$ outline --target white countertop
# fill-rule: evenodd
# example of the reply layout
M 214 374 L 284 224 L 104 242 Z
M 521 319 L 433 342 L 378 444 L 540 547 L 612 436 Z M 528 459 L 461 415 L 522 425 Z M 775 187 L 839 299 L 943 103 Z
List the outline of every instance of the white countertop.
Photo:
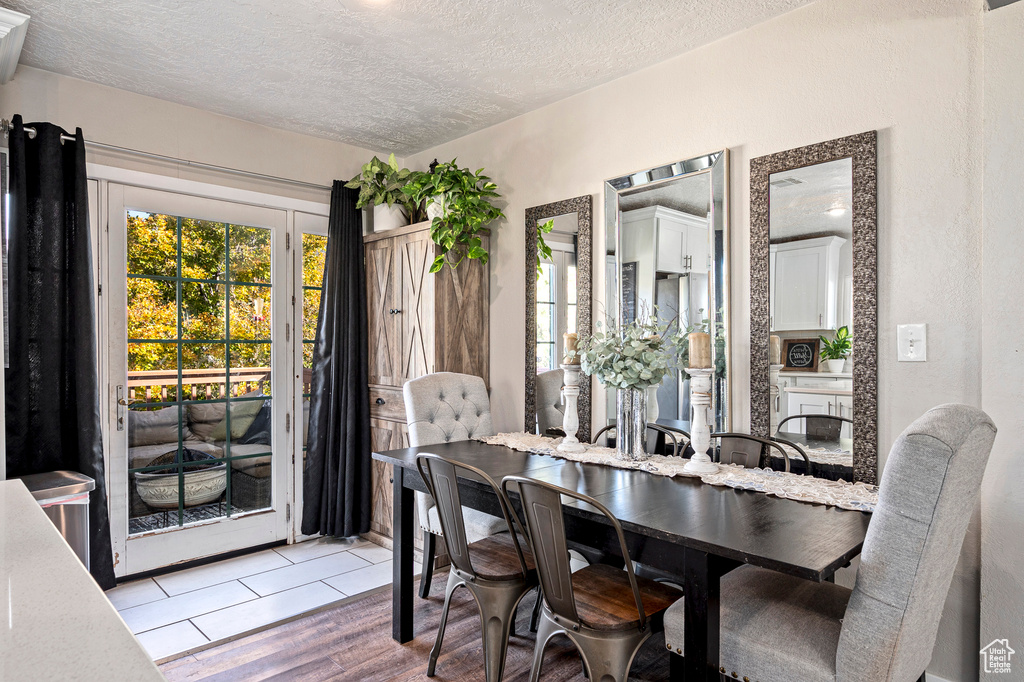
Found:
M 103 593 L 21 481 L 14 479 L 0 482 L 0 658 L 0 682 L 103 681 L 162 682 L 164 678 Z
M 787 377 L 812 377 L 825 378 L 848 379 L 853 379 L 853 373 L 833 373 L 825 371 L 821 372 L 781 370 L 779 375 Z

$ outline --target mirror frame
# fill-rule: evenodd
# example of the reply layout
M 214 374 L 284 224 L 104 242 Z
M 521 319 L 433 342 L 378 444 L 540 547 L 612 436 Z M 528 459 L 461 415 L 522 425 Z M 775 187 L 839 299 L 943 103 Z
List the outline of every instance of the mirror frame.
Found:
M 770 401 L 769 387 L 770 285 L 769 278 L 770 176 L 775 173 L 846 158 L 852 158 L 854 307 L 853 312 L 853 350 L 854 438 L 853 465 L 854 481 L 877 484 L 877 246 L 877 132 L 869 131 L 858 134 L 751 159 L 750 172 L 750 315 L 750 422 L 752 434 L 768 438 Z
M 525 209 L 526 294 L 525 373 L 525 405 L 524 428 L 527 433 L 534 433 L 536 429 L 536 345 L 537 225 L 539 221 L 571 213 L 577 213 L 577 332 L 581 339 L 588 337 L 592 334 L 592 270 L 593 266 L 592 247 L 592 210 L 593 200 L 590 194 Z M 591 430 L 591 381 L 581 379 L 578 403 L 579 429 L 576 437 L 582 442 L 589 442 Z
M 714 306 L 710 302 L 716 299 L 717 287 L 721 286 L 722 302 L 722 316 L 720 320 L 715 319 L 715 315 L 709 315 L 711 337 L 714 339 L 720 325 L 725 342 L 725 365 L 724 398 L 713 392 L 711 414 L 715 414 L 719 401 L 724 401 L 721 429 L 711 424 L 712 431 L 728 432 L 732 430 L 733 401 L 733 370 L 731 362 L 731 321 L 730 204 L 729 200 L 730 184 L 729 149 L 717 151 L 684 160 L 661 165 L 605 181 L 605 223 L 609 234 L 614 229 L 615 239 L 617 310 L 618 324 L 622 326 L 622 244 L 621 223 L 619 219 L 618 200 L 620 193 L 633 191 L 644 186 L 651 188 L 688 177 L 707 173 L 710 177 L 709 190 L 710 221 L 713 231 L 722 231 L 722 272 L 714 272 L 709 282 L 709 303 L 712 313 Z M 716 344 L 712 343 L 712 367 L 717 363 Z

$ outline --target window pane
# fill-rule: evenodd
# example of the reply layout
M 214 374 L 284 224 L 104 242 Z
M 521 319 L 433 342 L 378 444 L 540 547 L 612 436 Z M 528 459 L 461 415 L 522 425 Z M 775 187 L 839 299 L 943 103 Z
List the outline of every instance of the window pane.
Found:
M 269 340 L 271 336 L 271 289 L 266 287 L 231 285 L 230 334 L 232 340 Z
M 321 300 L 321 290 L 317 289 L 307 289 L 303 291 L 303 339 L 309 341 L 315 340 L 316 336 L 316 331 Z
M 548 303 L 537 303 L 537 342 L 553 342 L 554 338 L 553 321 L 553 305 Z
M 148 402 L 174 402 L 177 398 L 177 343 L 128 343 L 128 351 L 127 398 Z
M 537 282 L 537 302 L 554 302 L 553 280 L 554 268 L 552 263 L 541 263 L 541 273 Z
M 224 299 L 225 285 L 196 282 L 183 282 L 181 286 L 182 290 L 182 338 L 200 340 L 218 340 L 225 338 Z
M 538 373 L 550 370 L 554 368 L 554 344 L 550 343 L 537 343 L 537 365 Z
M 181 218 L 181 240 L 182 276 L 188 278 L 218 280 L 225 280 L 225 243 L 226 229 L 224 224 L 187 218 Z
M 313 234 L 303 234 L 302 238 L 303 246 L 303 286 L 321 287 L 324 267 L 326 259 L 327 237 Z
M 187 400 L 211 400 L 225 398 L 225 361 L 226 347 L 224 343 L 210 344 L 201 344 L 189 343 L 182 346 L 182 373 L 183 397 Z
M 271 279 L 271 233 L 269 229 L 235 225 L 230 225 L 229 230 L 230 264 L 230 280 L 235 281 L 269 283 Z
M 230 394 L 235 397 L 255 392 L 259 392 L 268 397 L 271 393 L 271 344 L 233 343 L 230 347 L 231 377 L 231 387 Z
M 142 274 L 174 277 L 176 273 L 177 251 L 177 218 L 171 216 L 135 211 L 128 211 L 127 218 L 127 273 L 132 274 Z
M 176 282 L 143 278 L 127 278 L 127 322 L 129 339 L 177 339 L 177 333 Z

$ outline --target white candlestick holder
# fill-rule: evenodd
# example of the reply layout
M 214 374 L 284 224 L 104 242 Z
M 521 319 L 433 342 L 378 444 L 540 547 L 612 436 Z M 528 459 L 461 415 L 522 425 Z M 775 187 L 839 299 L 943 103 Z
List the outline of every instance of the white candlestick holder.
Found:
M 564 385 L 561 392 L 562 403 L 565 407 L 563 415 L 563 430 L 566 434 L 561 443 L 556 449 L 563 452 L 581 452 L 586 450 L 585 446 L 579 442 L 576 436 L 579 428 L 578 407 L 578 398 L 580 394 L 579 384 L 581 369 L 580 364 L 562 364 Z
M 774 436 L 778 430 L 779 415 L 781 410 L 780 398 L 779 377 L 780 370 L 783 368 L 783 364 L 771 364 L 769 370 L 770 413 L 770 434 Z
M 710 446 L 710 431 L 708 421 L 708 412 L 711 405 L 711 377 L 713 373 L 713 368 L 684 368 L 690 377 L 691 407 L 692 414 L 691 421 L 691 443 L 694 453 L 683 469 L 686 473 L 703 474 L 717 473 L 719 467 L 706 453 Z

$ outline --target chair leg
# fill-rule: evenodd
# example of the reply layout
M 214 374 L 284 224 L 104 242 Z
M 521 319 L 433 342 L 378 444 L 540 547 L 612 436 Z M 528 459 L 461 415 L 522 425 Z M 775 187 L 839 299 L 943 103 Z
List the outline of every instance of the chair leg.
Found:
M 923 672 L 920 677 L 918 681 L 919 682 L 926 682 L 926 674 L 927 673 Z
M 521 586 L 512 585 L 499 588 L 482 588 L 480 584 L 466 586 L 474 592 L 479 607 L 483 640 L 485 675 L 486 682 L 501 682 L 504 668 L 510 632 L 519 603 L 526 593 Z
M 433 677 L 435 672 L 436 664 L 440 651 L 446 627 L 452 593 L 459 587 L 465 584 L 453 571 L 449 575 L 443 609 L 437 637 L 430 653 L 427 672 L 427 677 Z
M 421 574 L 420 597 L 424 599 L 428 597 L 431 585 L 435 557 L 436 549 L 436 536 L 427 530 L 423 530 L 423 553 Z
M 538 623 L 540 616 L 543 600 L 543 596 L 540 586 L 537 589 L 537 598 L 532 612 L 530 625 L 529 629 L 531 633 L 536 633 L 538 629 Z
M 681 682 L 686 679 L 685 658 L 681 655 L 669 652 L 670 666 L 669 678 L 670 682 Z
M 547 617 L 542 615 L 538 625 L 533 661 L 531 669 L 531 673 L 530 682 L 538 682 L 540 675 L 546 645 L 553 635 L 561 631 L 561 628 Z

